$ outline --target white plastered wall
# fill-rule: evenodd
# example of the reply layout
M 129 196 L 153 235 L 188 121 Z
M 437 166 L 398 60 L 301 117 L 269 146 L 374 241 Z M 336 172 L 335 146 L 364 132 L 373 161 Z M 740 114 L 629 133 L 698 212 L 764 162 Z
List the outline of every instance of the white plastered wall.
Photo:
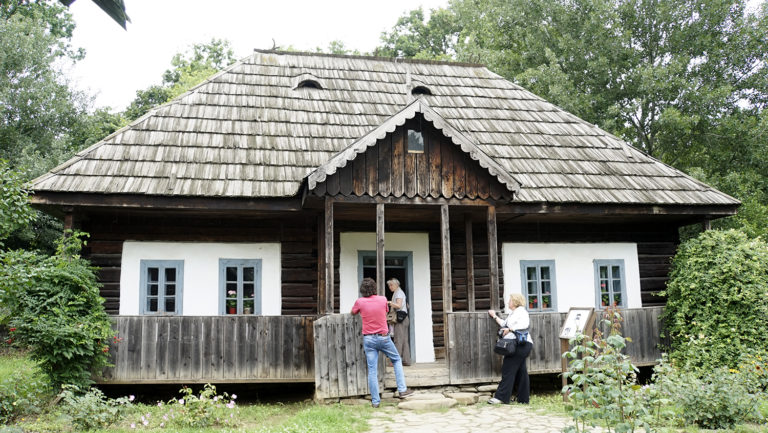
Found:
M 430 289 L 431 285 L 430 279 L 428 233 L 385 233 L 385 251 L 412 252 L 413 280 L 413 299 L 409 299 L 411 318 L 411 325 L 414 329 L 415 362 L 434 362 L 434 349 L 432 337 L 432 317 Z M 340 308 L 342 312 L 349 312 L 359 295 L 358 262 L 358 255 L 360 251 L 376 251 L 376 237 L 375 233 L 340 233 Z
M 262 273 L 261 289 L 262 293 L 262 315 L 281 315 L 281 298 L 280 243 L 202 243 L 180 242 L 149 242 L 127 241 L 123 244 L 120 285 L 120 315 L 139 315 L 140 267 L 141 260 L 184 260 L 183 277 L 182 314 L 186 316 L 206 316 L 219 315 L 219 258 L 240 259 L 261 259 Z
M 605 260 L 624 259 L 627 300 L 627 308 L 642 308 L 640 288 L 639 268 L 636 243 L 503 243 L 502 254 L 504 277 L 504 291 L 505 307 L 511 293 L 523 293 L 520 264 L 521 260 L 555 260 L 556 294 L 556 305 L 559 312 L 567 312 L 570 307 L 596 307 L 596 292 L 593 260 Z

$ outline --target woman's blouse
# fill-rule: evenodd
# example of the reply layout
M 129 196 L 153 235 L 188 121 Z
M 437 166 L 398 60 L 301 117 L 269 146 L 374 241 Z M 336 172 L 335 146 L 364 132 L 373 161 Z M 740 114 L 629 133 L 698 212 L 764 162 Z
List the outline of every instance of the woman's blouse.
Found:
M 393 305 L 394 304 L 396 304 L 398 299 L 402 299 L 401 305 L 402 305 L 401 311 L 405 311 L 406 313 L 408 312 L 407 307 L 406 296 L 404 292 L 401 288 L 399 288 L 393 293 L 392 298 Z
M 530 325 L 530 321 L 529 314 L 524 307 L 521 306 L 514 309 L 503 322 L 502 328 L 507 328 L 511 330 L 527 330 Z M 504 337 L 510 339 L 515 338 L 515 334 L 511 332 Z M 533 343 L 529 331 L 527 338 L 527 342 Z

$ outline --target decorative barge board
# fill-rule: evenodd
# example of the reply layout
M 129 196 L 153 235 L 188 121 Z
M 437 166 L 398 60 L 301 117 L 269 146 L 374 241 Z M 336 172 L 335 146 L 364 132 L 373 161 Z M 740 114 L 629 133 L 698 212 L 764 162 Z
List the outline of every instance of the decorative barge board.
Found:
M 655 293 L 664 287 L 680 227 L 734 214 L 740 202 L 648 156 L 610 134 L 558 108 L 479 65 L 258 50 L 183 95 L 155 109 L 34 181 L 33 205 L 92 235 L 84 253 L 98 268 L 106 310 L 115 317 L 123 342 L 112 349 L 116 366 L 107 372 L 107 381 L 153 383 L 220 381 L 241 382 L 315 380 L 319 395 L 363 393 L 355 323 L 335 318 L 350 309 L 363 276 L 376 276 L 382 292 L 385 278 L 398 277 L 408 294 L 413 358 L 422 365 L 444 358 L 452 382 L 486 381 L 495 366 L 483 355 L 489 325 L 482 311 L 503 308 L 510 293 L 524 293 L 531 313 L 540 329 L 532 370 L 543 373 L 560 360 L 549 348 L 558 342 L 549 330 L 570 306 L 616 304 L 632 313 L 664 303 Z M 644 326 L 627 328 L 646 353 L 655 344 L 655 319 L 649 316 Z M 320 349 L 336 361 L 318 370 Z M 308 341 L 310 348 L 295 354 L 295 341 Z M 465 340 L 461 324 L 464 314 L 470 331 Z M 352 387 L 341 383 L 339 377 L 356 378 Z M 343 371 L 353 360 L 358 371 Z

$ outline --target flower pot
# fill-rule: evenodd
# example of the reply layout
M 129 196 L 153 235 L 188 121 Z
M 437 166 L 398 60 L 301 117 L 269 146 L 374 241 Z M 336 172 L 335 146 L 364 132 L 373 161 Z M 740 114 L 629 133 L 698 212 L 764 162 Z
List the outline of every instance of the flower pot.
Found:
M 252 314 L 252 308 L 250 307 L 244 307 L 243 310 L 243 314 Z
M 228 307 L 228 314 L 236 314 L 237 312 L 237 308 L 235 307 Z

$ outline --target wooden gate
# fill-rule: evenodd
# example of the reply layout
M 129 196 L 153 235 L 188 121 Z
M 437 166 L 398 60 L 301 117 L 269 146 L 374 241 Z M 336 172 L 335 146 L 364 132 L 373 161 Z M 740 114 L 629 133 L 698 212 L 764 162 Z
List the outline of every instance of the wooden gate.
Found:
M 492 382 L 500 379 L 501 357 L 493 353 L 493 346 L 497 338 L 496 334 L 498 327 L 486 312 L 479 313 L 459 312 L 448 314 L 449 338 L 449 379 L 451 384 Z M 636 366 L 654 365 L 661 355 L 659 345 L 666 343 L 660 338 L 661 330 L 660 316 L 663 311 L 663 306 L 621 310 L 623 318 L 622 334 L 631 339 L 625 350 Z M 534 345 L 528 360 L 528 370 L 530 374 L 561 373 L 561 365 L 559 332 L 565 317 L 565 313 L 530 313 L 530 327 Z
M 320 399 L 355 396 L 361 396 L 369 393 L 367 381 L 367 364 L 363 349 L 363 342 L 361 333 L 362 323 L 360 315 L 342 314 L 334 314 L 319 318 L 314 324 L 315 354 L 315 398 Z M 384 379 L 383 363 L 379 362 L 379 378 L 380 382 Z

